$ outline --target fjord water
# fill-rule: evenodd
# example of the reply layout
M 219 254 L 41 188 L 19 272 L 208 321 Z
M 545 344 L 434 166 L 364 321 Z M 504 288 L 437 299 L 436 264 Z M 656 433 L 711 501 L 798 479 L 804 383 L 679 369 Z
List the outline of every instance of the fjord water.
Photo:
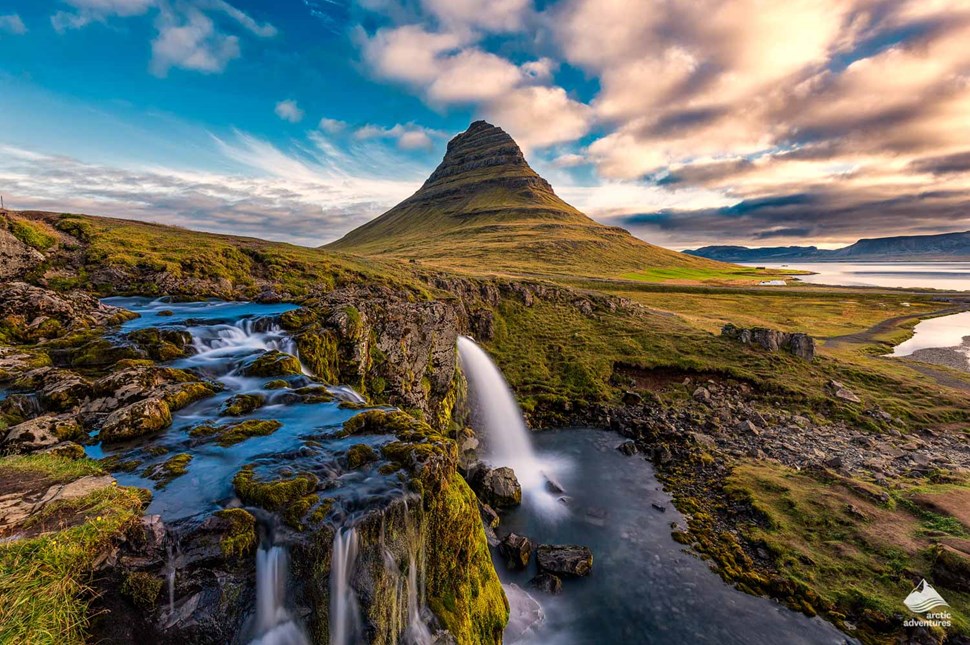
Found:
M 859 286 L 966 291 L 970 290 L 970 262 L 938 262 L 916 263 L 911 262 L 883 263 L 801 262 L 794 260 L 789 264 L 773 263 L 744 263 L 750 266 L 762 266 L 774 269 L 787 269 L 811 271 L 813 275 L 801 275 L 797 276 L 800 281 L 807 283 L 840 286 Z
M 956 314 L 923 320 L 917 324 L 912 337 L 894 348 L 893 355 L 897 357 L 909 356 L 920 350 L 935 348 L 955 348 L 963 345 L 963 339 L 970 335 L 970 311 Z
M 560 472 L 566 517 L 551 518 L 530 508 L 528 501 L 502 519 L 501 529 L 530 537 L 534 543 L 589 545 L 594 555 L 592 574 L 587 578 L 565 580 L 563 594 L 553 597 L 529 588 L 528 581 L 536 573 L 534 562 L 528 572 L 510 572 L 496 553 L 495 564 L 504 583 L 520 586 L 540 603 L 544 620 L 524 636 L 514 638 L 507 632 L 507 642 L 534 645 L 598 645 L 604 643 L 672 643 L 762 645 L 840 644 L 853 641 L 827 622 L 788 610 L 772 600 L 751 596 L 728 586 L 700 560 L 671 538 L 671 523 L 687 526 L 656 479 L 651 464 L 641 456 L 626 457 L 614 448 L 623 440 L 613 432 L 588 429 L 569 429 L 535 432 L 533 437 L 539 459 L 554 457 L 573 466 Z M 666 512 L 657 511 L 651 503 L 666 507 Z

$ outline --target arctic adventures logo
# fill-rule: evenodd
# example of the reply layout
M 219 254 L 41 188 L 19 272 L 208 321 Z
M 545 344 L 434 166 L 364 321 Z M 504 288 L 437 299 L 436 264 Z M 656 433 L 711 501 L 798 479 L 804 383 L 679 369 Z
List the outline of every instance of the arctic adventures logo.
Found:
M 924 578 L 910 593 L 903 601 L 907 608 L 918 614 L 926 614 L 923 619 L 908 618 L 903 624 L 907 627 L 950 627 L 952 623 L 952 618 L 949 611 L 932 611 L 942 607 L 949 607 L 948 603 L 942 597 Z

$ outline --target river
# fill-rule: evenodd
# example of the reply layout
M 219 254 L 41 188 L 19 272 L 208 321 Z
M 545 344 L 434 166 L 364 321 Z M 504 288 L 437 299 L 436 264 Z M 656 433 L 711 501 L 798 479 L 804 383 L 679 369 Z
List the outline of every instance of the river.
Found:
M 534 560 L 526 572 L 511 572 L 497 556 L 496 567 L 505 584 L 516 584 L 541 602 L 544 619 L 528 636 L 516 638 L 507 632 L 507 642 L 534 645 L 596 645 L 604 643 L 691 643 L 762 645 L 839 644 L 852 641 L 826 621 L 796 613 L 771 600 L 745 594 L 724 583 L 706 564 L 671 538 L 671 525 L 687 526 L 656 479 L 652 465 L 641 456 L 625 456 L 614 448 L 623 440 L 613 432 L 585 429 L 565 429 L 533 433 L 536 452 L 543 462 L 560 464 L 555 475 L 568 499 L 564 516 L 534 511 L 527 502 L 503 518 L 500 530 L 526 535 L 538 543 L 587 545 L 594 554 L 592 574 L 586 578 L 565 580 L 562 594 L 554 597 L 528 588 L 528 580 L 536 573 Z M 655 503 L 666 508 L 664 513 L 651 506 Z

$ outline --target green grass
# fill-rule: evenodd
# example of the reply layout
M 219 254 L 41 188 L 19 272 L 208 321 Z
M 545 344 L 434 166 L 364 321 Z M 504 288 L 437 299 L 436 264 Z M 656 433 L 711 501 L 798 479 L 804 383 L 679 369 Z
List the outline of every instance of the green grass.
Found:
M 56 515 L 62 522 L 67 514 L 83 521 L 63 530 L 0 544 L 0 643 L 58 644 L 87 643 L 89 584 L 94 563 L 128 527 L 140 517 L 143 499 L 136 489 L 109 486 L 93 492 L 84 498 L 50 506 L 32 522 L 36 525 Z M 87 460 L 75 461 L 46 456 L 0 458 L 0 471 L 31 472 L 60 481 L 69 481 L 78 477 L 102 472 L 96 463 Z
M 83 287 L 107 294 L 116 294 L 117 286 L 91 283 L 90 277 L 95 271 L 113 268 L 132 277 L 129 293 L 148 295 L 160 293 L 156 276 L 163 272 L 176 279 L 185 280 L 188 288 L 184 296 L 232 296 L 234 292 L 255 296 L 266 282 L 280 292 L 301 298 L 317 290 L 328 290 L 342 285 L 362 283 L 386 284 L 423 299 L 428 291 L 410 272 L 401 270 L 395 263 L 357 259 L 321 250 L 248 238 L 204 233 L 148 223 L 71 214 L 31 213 L 28 223 L 38 229 L 50 226 L 77 238 L 80 269 L 70 267 L 73 276 L 61 276 L 56 285 L 63 288 Z
M 907 613 L 902 603 L 912 586 L 910 571 L 928 578 L 933 567 L 932 541 L 924 536 L 924 519 L 911 513 L 903 506 L 891 508 L 874 504 L 871 500 L 836 482 L 826 482 L 775 464 L 749 463 L 734 469 L 725 488 L 730 494 L 749 503 L 764 515 L 763 526 L 749 526 L 746 530 L 750 540 L 767 548 L 782 575 L 815 591 L 830 608 L 829 617 L 837 622 L 844 620 L 861 624 L 857 636 L 867 643 L 887 642 L 892 634 L 902 627 L 896 620 L 896 614 Z M 967 633 L 970 628 L 970 595 L 936 585 L 952 606 L 956 632 Z
M 761 281 L 783 279 L 803 272 L 796 271 L 788 272 L 771 269 L 761 269 L 753 267 L 729 265 L 712 267 L 652 267 L 642 271 L 628 273 L 618 276 L 623 279 L 649 283 L 689 283 L 740 284 L 744 285 L 755 284 Z
M 47 231 L 43 225 L 31 222 L 21 219 L 10 219 L 10 232 L 19 240 L 25 244 L 39 251 L 46 251 L 57 243 L 57 238 L 51 233 Z

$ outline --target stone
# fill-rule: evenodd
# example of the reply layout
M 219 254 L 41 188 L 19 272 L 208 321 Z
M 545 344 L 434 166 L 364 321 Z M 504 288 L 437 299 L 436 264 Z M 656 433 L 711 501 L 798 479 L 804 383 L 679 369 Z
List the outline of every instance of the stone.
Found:
M 4 217 L 0 217 L 0 280 L 8 280 L 16 278 L 21 278 L 28 272 L 45 260 L 45 256 L 37 250 L 22 242 L 9 231 Z
M 703 403 L 710 404 L 712 400 L 711 392 L 707 388 L 703 386 L 698 386 L 694 391 L 692 396 L 695 400 Z
M 499 526 L 500 522 L 500 518 L 494 509 L 489 505 L 479 501 L 479 508 L 483 523 L 487 527 L 493 529 Z
M 101 440 L 106 442 L 119 441 L 137 437 L 156 432 L 168 427 L 172 423 L 171 412 L 167 403 L 160 398 L 150 398 L 132 404 L 115 411 L 110 414 L 102 426 L 99 436 Z
M 528 583 L 530 587 L 551 595 L 557 595 L 562 593 L 563 585 L 561 578 L 555 575 L 548 573 L 540 573 L 534 577 Z
M 785 351 L 795 356 L 808 361 L 814 361 L 816 351 L 814 338 L 806 334 L 785 332 L 760 327 L 748 328 L 742 328 L 728 323 L 722 328 L 721 336 L 741 343 L 741 344 L 758 346 L 770 352 Z
M 580 577 L 590 575 L 593 563 L 593 555 L 589 547 L 574 545 L 552 545 L 545 544 L 537 546 L 536 557 L 540 572 L 548 573 L 559 576 L 565 576 Z
M 511 533 L 501 541 L 499 548 L 499 552 L 506 560 L 508 568 L 515 570 L 521 570 L 527 568 L 531 558 L 532 550 L 532 543 L 528 538 L 514 533 Z
M 861 399 L 853 392 L 847 388 L 839 381 L 833 380 L 829 382 L 829 388 L 834 392 L 834 396 L 839 399 L 854 403 L 862 403 Z
M 471 482 L 473 488 L 481 500 L 495 508 L 507 508 L 516 506 L 520 504 L 522 495 L 521 487 L 512 469 L 507 467 L 492 469 L 480 464 L 471 474 Z
M 638 453 L 638 449 L 635 441 L 631 440 L 627 440 L 620 444 L 617 448 L 618 451 L 625 455 L 630 456 L 636 455 Z
M 302 373 L 300 362 L 295 356 L 275 350 L 270 350 L 259 356 L 242 370 L 243 375 L 251 377 L 279 377 L 291 375 L 298 375 Z
M 26 453 L 52 447 L 67 439 L 84 437 L 85 433 L 75 419 L 69 416 L 44 415 L 11 427 L 3 441 L 3 451 L 9 453 Z

